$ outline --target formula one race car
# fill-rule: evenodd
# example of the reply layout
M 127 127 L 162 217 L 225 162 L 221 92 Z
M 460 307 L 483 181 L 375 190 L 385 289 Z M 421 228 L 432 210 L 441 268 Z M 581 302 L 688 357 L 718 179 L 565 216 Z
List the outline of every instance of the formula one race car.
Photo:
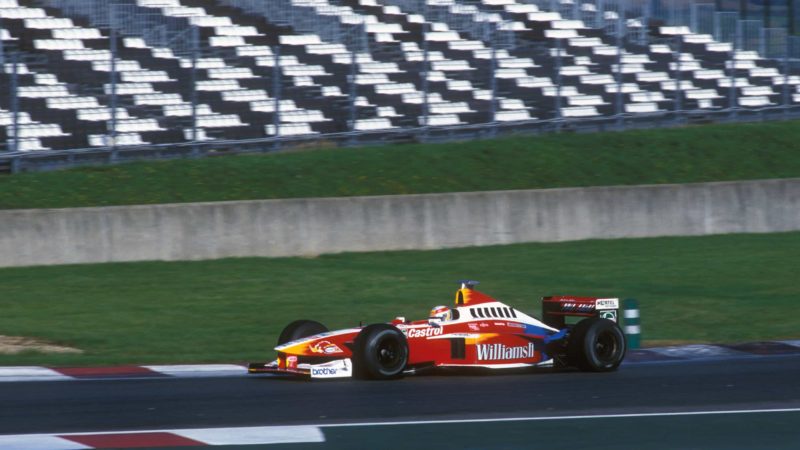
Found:
M 323 324 L 308 320 L 293 321 L 283 330 L 278 340 L 277 360 L 267 363 L 250 363 L 249 373 L 273 373 L 320 378 L 356 377 L 374 379 L 389 379 L 420 372 L 426 369 L 475 367 L 493 369 L 505 369 L 533 367 L 573 367 L 586 371 L 613 371 L 619 366 L 626 352 L 625 337 L 617 324 L 619 299 L 558 296 L 543 298 L 543 322 L 473 289 L 477 281 L 462 281 L 455 298 L 455 307 L 440 306 L 433 308 L 428 319 L 412 321 L 399 317 L 389 323 L 381 323 L 329 332 Z M 583 318 L 574 325 L 567 325 L 568 316 Z

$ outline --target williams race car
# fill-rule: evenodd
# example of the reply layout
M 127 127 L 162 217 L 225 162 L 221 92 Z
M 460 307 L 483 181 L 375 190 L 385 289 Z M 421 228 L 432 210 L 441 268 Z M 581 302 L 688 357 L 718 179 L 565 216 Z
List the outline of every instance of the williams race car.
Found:
M 617 323 L 619 299 L 560 296 L 542 298 L 543 322 L 474 289 L 476 281 L 463 281 L 456 293 L 454 307 L 435 306 L 427 319 L 412 321 L 399 317 L 389 323 L 380 323 L 333 331 L 316 321 L 298 320 L 291 323 L 279 335 L 276 360 L 268 363 L 250 363 L 249 373 L 273 373 L 315 378 L 332 378 L 355 377 L 373 379 L 389 379 L 430 369 L 475 367 L 491 369 L 516 369 L 530 367 L 572 367 L 585 371 L 613 371 L 619 366 L 626 352 L 626 339 Z M 581 318 L 576 324 L 567 324 L 567 317 Z

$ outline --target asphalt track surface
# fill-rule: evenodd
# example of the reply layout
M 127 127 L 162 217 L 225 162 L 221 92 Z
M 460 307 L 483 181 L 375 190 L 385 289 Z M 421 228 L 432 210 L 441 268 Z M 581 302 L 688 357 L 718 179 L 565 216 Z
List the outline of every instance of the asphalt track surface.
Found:
M 800 354 L 717 360 L 624 364 L 618 372 L 604 374 L 542 371 L 538 373 L 495 375 L 416 376 L 394 381 L 337 380 L 313 382 L 262 377 L 157 379 L 114 379 L 0 384 L 0 434 L 54 433 L 139 430 L 148 429 L 391 422 L 454 421 L 435 424 L 328 428 L 329 444 L 268 446 L 272 448 L 376 448 L 412 448 L 535 448 L 531 443 L 547 444 L 547 448 L 743 448 L 761 449 L 800 448 Z M 571 416 L 563 420 L 506 421 L 465 424 L 458 422 L 469 419 L 550 418 Z M 766 413 L 704 414 L 710 411 L 780 410 L 784 412 Z

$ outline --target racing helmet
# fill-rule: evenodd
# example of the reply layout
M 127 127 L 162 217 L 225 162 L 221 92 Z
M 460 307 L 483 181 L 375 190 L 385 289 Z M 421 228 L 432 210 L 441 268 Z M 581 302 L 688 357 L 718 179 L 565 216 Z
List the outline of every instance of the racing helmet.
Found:
M 429 318 L 429 323 L 433 325 L 437 325 L 443 322 L 451 320 L 452 313 L 449 307 L 442 305 L 436 306 L 430 311 Z

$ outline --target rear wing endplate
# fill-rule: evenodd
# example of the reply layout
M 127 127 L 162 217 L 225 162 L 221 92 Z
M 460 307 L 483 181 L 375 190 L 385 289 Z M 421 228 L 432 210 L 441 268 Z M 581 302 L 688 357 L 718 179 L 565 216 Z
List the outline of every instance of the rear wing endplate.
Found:
M 558 329 L 561 329 L 565 327 L 567 317 L 599 317 L 617 322 L 619 315 L 619 298 L 613 298 L 582 297 L 566 296 L 549 296 L 542 298 L 542 308 L 543 322 L 548 325 Z

